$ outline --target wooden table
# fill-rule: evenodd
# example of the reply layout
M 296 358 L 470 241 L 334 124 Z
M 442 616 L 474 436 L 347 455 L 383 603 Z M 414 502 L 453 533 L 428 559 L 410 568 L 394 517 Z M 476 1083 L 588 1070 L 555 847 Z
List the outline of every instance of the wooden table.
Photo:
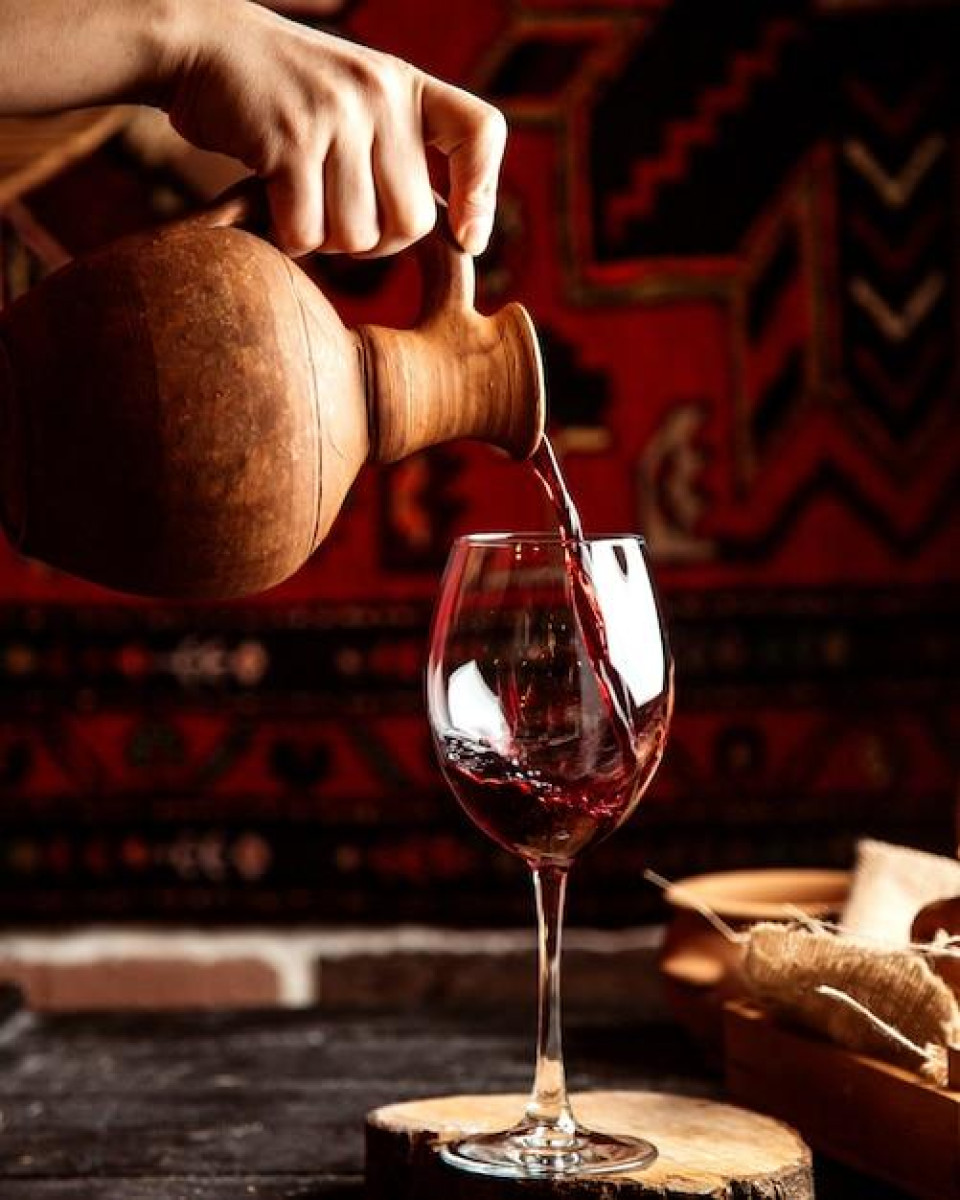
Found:
M 372 1107 L 400 1099 L 469 1091 L 524 1091 L 529 1081 L 532 1048 L 529 1021 L 415 1016 L 333 1017 L 314 1011 L 279 1010 L 257 1013 L 66 1015 L 33 1016 L 8 1004 L 0 1028 L 0 1196 L 4 1200 L 321 1200 L 362 1197 L 363 1115 Z M 574 1015 L 568 1021 L 567 1051 L 573 1088 L 651 1088 L 693 1095 L 720 1095 L 720 1082 L 704 1073 L 698 1056 L 673 1026 L 629 1024 Z M 902 1195 L 823 1163 L 817 1165 L 817 1200 L 902 1200 Z

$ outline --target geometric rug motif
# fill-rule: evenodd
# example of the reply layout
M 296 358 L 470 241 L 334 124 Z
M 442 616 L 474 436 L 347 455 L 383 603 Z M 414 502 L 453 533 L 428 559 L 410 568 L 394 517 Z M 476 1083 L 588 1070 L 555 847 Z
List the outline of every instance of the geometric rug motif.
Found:
M 351 4 L 339 24 L 352 35 L 489 96 L 506 110 L 512 130 L 493 245 L 480 263 L 482 308 L 521 299 L 542 333 L 554 437 L 589 530 L 641 529 L 649 538 L 677 662 L 677 706 L 667 756 L 639 815 L 582 863 L 572 918 L 610 925 L 652 914 L 659 900 L 639 882 L 646 863 L 669 875 L 749 865 L 844 864 L 863 833 L 947 851 L 953 846 L 960 702 L 958 457 L 960 81 L 950 53 L 960 40 L 958 4 L 768 0 L 709 6 L 690 0 L 531 0 L 463 8 L 454 38 L 441 0 L 410 0 L 399 19 L 389 5 Z M 113 919 L 511 922 L 529 918 L 522 869 L 469 826 L 437 773 L 423 709 L 422 677 L 430 615 L 450 539 L 467 530 L 541 526 L 546 516 L 531 473 L 477 445 L 454 444 L 361 475 L 326 543 L 295 577 L 270 593 L 228 605 L 163 605 L 122 597 L 25 561 L 0 545 L 0 915 L 9 920 Z M 119 133 L 0 209 L 0 302 L 8 302 L 69 256 L 196 203 L 185 179 L 136 155 Z M 314 261 L 309 268 L 348 323 L 403 324 L 417 309 L 416 267 L 404 256 L 393 262 Z

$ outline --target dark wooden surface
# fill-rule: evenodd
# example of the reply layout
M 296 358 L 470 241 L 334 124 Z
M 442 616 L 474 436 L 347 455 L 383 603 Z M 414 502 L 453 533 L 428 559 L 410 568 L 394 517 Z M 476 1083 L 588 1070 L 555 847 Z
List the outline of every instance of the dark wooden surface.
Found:
M 530 1079 L 531 1031 L 525 1020 L 409 1017 L 334 1018 L 314 1012 L 36 1016 L 8 1009 L 0 1029 L 0 1200 L 307 1200 L 362 1197 L 363 1119 L 369 1108 L 401 1099 L 468 1091 L 525 1091 Z M 566 1044 L 573 1088 L 652 1088 L 698 1095 L 719 1095 L 720 1082 L 705 1073 L 698 1055 L 672 1026 L 622 1024 L 571 1016 Z M 825 1164 L 818 1165 L 817 1200 L 900 1200 L 900 1195 Z

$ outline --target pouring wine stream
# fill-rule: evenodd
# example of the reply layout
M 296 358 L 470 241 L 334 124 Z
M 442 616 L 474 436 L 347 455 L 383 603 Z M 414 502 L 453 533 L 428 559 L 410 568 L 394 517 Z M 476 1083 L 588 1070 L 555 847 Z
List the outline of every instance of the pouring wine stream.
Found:
M 620 678 L 608 670 L 609 651 L 605 626 L 593 581 L 593 568 L 588 547 L 584 541 L 582 520 L 571 495 L 549 438 L 544 436 L 532 459 L 531 464 L 552 504 L 562 538 L 569 590 L 587 654 L 603 700 L 611 716 L 620 751 L 628 763 L 635 755 L 632 742 L 629 697 Z

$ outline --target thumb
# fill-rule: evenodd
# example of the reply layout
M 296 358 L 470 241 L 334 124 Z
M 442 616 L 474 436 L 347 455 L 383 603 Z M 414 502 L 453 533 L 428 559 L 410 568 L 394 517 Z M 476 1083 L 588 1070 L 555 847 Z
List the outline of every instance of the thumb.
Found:
M 467 92 L 437 80 L 427 78 L 423 93 L 423 127 L 425 140 L 446 156 L 449 164 L 450 192 L 448 199 L 450 224 L 455 237 L 466 252 L 473 255 L 481 253 L 488 243 L 494 222 L 498 179 L 507 137 L 506 121 L 499 110 Z

